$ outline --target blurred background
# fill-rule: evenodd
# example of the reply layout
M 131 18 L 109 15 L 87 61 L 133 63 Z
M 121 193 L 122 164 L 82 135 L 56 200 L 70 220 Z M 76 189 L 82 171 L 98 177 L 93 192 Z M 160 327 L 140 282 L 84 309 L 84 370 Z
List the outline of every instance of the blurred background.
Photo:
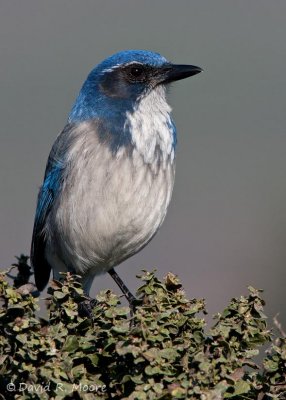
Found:
M 15 261 L 14 255 L 29 253 L 37 193 L 43 177 L 46 161 L 52 144 L 57 134 L 64 126 L 71 106 L 87 74 L 96 64 L 118 50 L 140 48 L 159 52 L 173 62 L 196 64 L 206 70 L 203 74 L 174 84 L 169 94 L 178 131 L 177 174 L 172 202 L 166 219 L 159 233 L 144 250 L 121 265 L 117 271 L 134 293 L 138 284 L 136 276 L 142 268 L 151 269 L 156 266 L 160 278 L 170 271 L 179 275 L 189 297 L 206 297 L 208 311 L 212 314 L 222 309 L 231 297 L 247 293 L 246 287 L 250 284 L 265 290 L 266 310 L 271 318 L 280 311 L 280 319 L 286 327 L 285 301 L 286 297 L 286 123 L 285 119 L 286 97 L 286 45 L 286 0 L 271 2 L 265 0 L 241 1 L 227 0 L 179 0 L 136 1 L 126 0 L 50 0 L 0 1 L 0 112 L 1 116 L 0 177 L 1 190 L 0 225 L 1 229 L 0 250 L 0 263 L 3 269 Z M 92 295 L 102 288 L 112 288 L 119 294 L 119 290 L 108 275 L 97 278 L 93 286 Z

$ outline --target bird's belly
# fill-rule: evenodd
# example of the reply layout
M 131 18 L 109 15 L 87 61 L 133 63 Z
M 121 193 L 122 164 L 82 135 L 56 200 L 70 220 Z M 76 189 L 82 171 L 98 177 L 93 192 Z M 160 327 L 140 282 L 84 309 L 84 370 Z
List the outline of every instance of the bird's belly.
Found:
M 69 261 L 73 268 L 79 273 L 84 273 L 92 268 L 96 274 L 101 273 L 111 268 L 138 251 L 154 236 L 164 219 L 171 196 L 174 178 L 174 163 L 155 164 L 157 165 L 144 164 L 142 160 L 122 154 L 122 157 L 102 159 L 97 164 L 96 160 L 86 163 L 84 173 L 71 173 L 70 180 L 67 179 L 56 214 L 58 252 L 62 254 L 62 258 Z

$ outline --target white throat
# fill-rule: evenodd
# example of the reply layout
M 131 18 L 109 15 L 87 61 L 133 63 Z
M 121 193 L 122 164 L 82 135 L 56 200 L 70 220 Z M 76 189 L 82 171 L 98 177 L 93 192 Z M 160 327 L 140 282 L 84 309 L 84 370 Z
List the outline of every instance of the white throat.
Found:
M 145 162 L 150 164 L 157 161 L 158 153 L 158 147 L 160 151 L 160 157 L 164 162 L 170 157 L 172 162 L 174 158 L 173 135 L 173 124 L 170 117 L 171 109 L 166 99 L 166 91 L 164 86 L 158 86 L 145 96 L 141 98 L 132 112 L 127 112 L 126 116 L 127 118 L 126 127 L 130 130 L 132 141 L 137 150 L 142 156 Z

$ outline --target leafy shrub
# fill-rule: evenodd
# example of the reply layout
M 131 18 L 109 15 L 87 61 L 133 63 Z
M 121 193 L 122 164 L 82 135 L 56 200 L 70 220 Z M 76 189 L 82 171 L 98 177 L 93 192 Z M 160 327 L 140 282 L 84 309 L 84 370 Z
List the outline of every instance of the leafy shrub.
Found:
M 199 399 L 204 400 L 237 399 L 286 399 L 286 338 L 274 339 L 267 328 L 260 291 L 249 286 L 249 295 L 232 300 L 225 310 L 215 317 L 214 325 L 207 333 L 206 324 L 202 314 L 206 312 L 204 301 L 200 299 L 187 299 L 177 277 L 169 273 L 162 283 L 153 272 L 144 272 L 139 278 L 142 284 L 137 293 L 140 303 L 132 317 L 128 307 L 121 306 L 119 298 L 109 290 L 101 291 L 92 310 L 93 319 L 81 315 L 82 305 L 88 303 L 76 276 L 66 275 L 64 282 L 52 281 L 48 303 L 49 321 L 37 317 L 38 299 L 9 285 L 4 273 L 0 277 L 0 392 L 3 399 L 131 399 Z M 253 360 L 259 354 L 259 347 L 273 342 L 260 368 Z

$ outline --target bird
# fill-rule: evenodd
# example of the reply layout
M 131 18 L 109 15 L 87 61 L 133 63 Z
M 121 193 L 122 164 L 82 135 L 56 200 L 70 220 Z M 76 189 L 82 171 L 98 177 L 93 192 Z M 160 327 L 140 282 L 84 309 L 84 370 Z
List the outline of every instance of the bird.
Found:
M 89 73 L 74 103 L 65 126 L 54 142 L 48 158 L 43 183 L 39 191 L 35 216 L 30 257 L 38 290 L 42 291 L 48 283 L 52 269 L 54 279 L 60 279 L 62 273 L 69 272 L 80 276 L 84 292 L 88 296 L 93 281 L 96 276 L 108 272 L 131 304 L 136 299 L 126 286 L 114 268 L 146 246 L 158 231 L 166 215 L 174 184 L 176 155 L 177 133 L 167 96 L 168 88 L 173 82 L 199 74 L 203 70 L 198 66 L 172 63 L 158 53 L 146 50 L 124 50 L 110 56 L 100 63 Z

